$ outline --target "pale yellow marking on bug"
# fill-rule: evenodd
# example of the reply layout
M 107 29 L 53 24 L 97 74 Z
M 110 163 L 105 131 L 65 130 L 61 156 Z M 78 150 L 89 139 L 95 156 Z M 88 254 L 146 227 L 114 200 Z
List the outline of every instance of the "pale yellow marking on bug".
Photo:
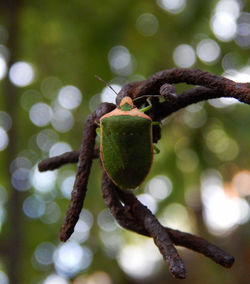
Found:
M 144 118 L 149 120 L 152 121 L 152 119 L 147 115 L 143 113 L 137 108 L 135 107 L 131 98 L 127 96 L 123 98 L 120 104 L 120 106 L 124 105 L 126 103 L 130 104 L 130 105 L 134 108 L 128 111 L 123 111 L 119 109 L 121 108 L 117 108 L 110 112 L 102 116 L 100 120 L 101 120 L 108 117 L 113 116 L 119 116 L 123 115 L 136 116 Z

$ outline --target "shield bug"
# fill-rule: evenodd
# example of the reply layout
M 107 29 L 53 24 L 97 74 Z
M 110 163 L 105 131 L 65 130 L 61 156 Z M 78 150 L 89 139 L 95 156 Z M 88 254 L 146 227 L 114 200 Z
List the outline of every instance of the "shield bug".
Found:
M 135 107 L 131 98 L 129 97 L 124 97 L 121 102 L 119 107 L 109 113 L 106 114 L 100 118 L 100 135 L 101 139 L 100 146 L 101 161 L 106 172 L 112 181 L 122 189 L 132 189 L 138 187 L 145 179 L 152 165 L 154 146 L 152 140 L 152 121 L 150 117 L 142 112 L 147 110 L 152 106 L 149 106 L 140 111 L 139 109 Z

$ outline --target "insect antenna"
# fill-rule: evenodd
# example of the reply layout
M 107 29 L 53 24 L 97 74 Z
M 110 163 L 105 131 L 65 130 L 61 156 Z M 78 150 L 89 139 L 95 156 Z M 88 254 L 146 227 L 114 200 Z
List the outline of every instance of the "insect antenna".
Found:
M 107 86 L 117 95 L 119 94 L 111 87 L 113 86 L 110 86 L 107 82 L 97 75 L 94 75 L 94 77 L 98 79 L 98 80 L 102 82 Z
M 133 98 L 133 102 L 139 100 L 143 98 L 147 98 L 148 99 L 156 97 L 161 97 L 161 95 L 142 95 L 144 96 L 140 96 L 134 99 Z

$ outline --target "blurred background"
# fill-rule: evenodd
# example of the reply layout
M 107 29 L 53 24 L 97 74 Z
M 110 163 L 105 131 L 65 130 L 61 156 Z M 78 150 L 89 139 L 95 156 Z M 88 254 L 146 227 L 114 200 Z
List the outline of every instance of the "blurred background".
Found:
M 76 169 L 76 165 L 68 165 L 54 172 L 38 173 L 37 163 L 43 159 L 74 149 L 79 149 L 84 121 L 87 115 L 97 108 L 100 102 L 114 102 L 116 95 L 93 76 L 97 73 L 117 91 L 126 83 L 143 79 L 160 70 L 176 67 L 198 68 L 242 82 L 250 82 L 250 2 L 246 0 L 156 0 L 152 1 L 132 0 L 109 1 L 53 0 L 34 1 L 20 0 L 7 0 L 0 3 L 0 284 L 47 284 L 178 283 L 221 283 L 234 284 L 249 283 L 250 259 L 249 201 L 250 187 L 250 107 L 239 103 L 233 99 L 218 99 L 192 105 L 172 115 L 163 122 L 162 137 L 158 145 L 162 153 L 155 156 L 152 169 L 146 180 L 137 192 L 138 198 L 156 214 L 162 224 L 199 235 L 218 245 L 235 256 L 236 262 L 230 270 L 221 267 L 205 257 L 185 249 L 179 250 L 187 269 L 187 280 L 173 280 L 169 274 L 168 269 L 152 240 L 121 229 L 114 221 L 105 207 L 101 194 L 100 166 L 96 160 L 93 165 L 85 204 L 74 233 L 68 242 L 62 244 L 57 237 L 68 206 Z M 184 83 L 177 87 L 179 93 L 187 87 Z

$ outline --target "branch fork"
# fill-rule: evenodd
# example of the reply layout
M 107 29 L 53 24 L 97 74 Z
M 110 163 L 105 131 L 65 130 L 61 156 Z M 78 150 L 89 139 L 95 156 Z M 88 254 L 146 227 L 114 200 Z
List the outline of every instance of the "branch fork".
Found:
M 138 98 L 135 103 L 139 106 L 144 103 L 146 97 L 151 96 L 152 108 L 148 113 L 154 121 L 160 121 L 180 109 L 193 103 L 219 97 L 233 97 L 246 104 L 250 104 L 250 83 L 236 83 L 230 80 L 204 71 L 179 68 L 175 68 L 159 72 L 145 80 L 140 82 L 129 83 L 122 88 L 117 97 L 117 106 L 125 95 L 134 99 Z M 229 268 L 233 265 L 234 259 L 231 255 L 216 246 L 201 238 L 188 233 L 183 232 L 162 226 L 149 209 L 145 206 L 130 192 L 122 190 L 114 184 L 107 175 L 104 169 L 102 169 L 102 194 L 106 205 L 119 224 L 124 228 L 145 236 L 152 237 L 156 245 L 159 249 L 173 277 L 183 279 L 186 277 L 184 264 L 174 245 L 182 246 L 202 254 L 208 257 L 224 267 Z M 99 149 L 95 147 L 95 142 L 97 123 L 103 115 L 113 110 L 116 106 L 109 103 L 102 103 L 99 108 L 87 117 L 84 128 L 82 142 L 80 150 L 65 153 L 61 155 L 44 160 L 38 166 L 40 171 L 54 170 L 68 163 L 78 163 L 75 181 L 72 192 L 71 199 L 64 223 L 61 228 L 60 233 L 60 240 L 65 241 L 70 237 L 79 218 L 79 215 L 82 209 L 87 189 L 87 185 L 91 167 L 92 160 L 99 157 Z M 199 86 L 188 90 L 176 96 L 176 89 L 170 84 L 185 83 Z M 156 143 L 161 136 L 159 127 L 153 128 L 153 139 Z M 158 96 L 163 98 L 164 102 L 159 102 Z

